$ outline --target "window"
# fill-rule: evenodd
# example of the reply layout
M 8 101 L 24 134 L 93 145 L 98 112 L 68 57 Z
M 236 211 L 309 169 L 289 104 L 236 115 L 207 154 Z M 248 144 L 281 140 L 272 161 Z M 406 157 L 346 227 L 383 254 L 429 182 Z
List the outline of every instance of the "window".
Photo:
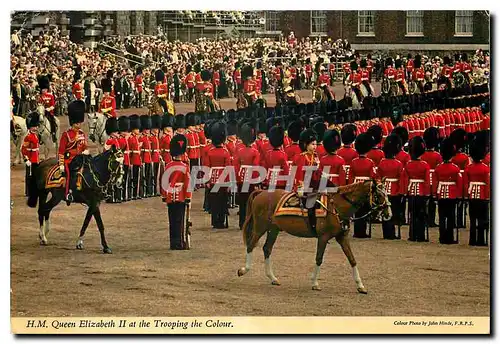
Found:
M 473 34 L 473 11 L 455 11 L 455 35 L 460 36 L 472 36 Z
M 327 22 L 326 11 L 311 11 L 311 27 L 310 31 L 312 36 L 317 35 L 315 36 L 322 35 L 327 35 Z
M 374 11 L 358 11 L 358 35 L 363 36 L 373 36 L 375 35 L 374 30 Z
M 407 11 L 407 35 L 419 36 L 423 36 L 423 11 L 419 11 L 417 10 L 415 11 Z
M 278 11 L 267 11 L 266 14 L 266 20 L 265 25 L 266 31 L 279 31 L 279 18 Z

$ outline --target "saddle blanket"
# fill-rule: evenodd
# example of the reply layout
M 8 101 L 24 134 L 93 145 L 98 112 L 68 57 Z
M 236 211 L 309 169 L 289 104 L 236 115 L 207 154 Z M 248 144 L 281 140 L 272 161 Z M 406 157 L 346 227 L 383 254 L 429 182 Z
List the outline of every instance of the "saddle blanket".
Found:
M 61 173 L 60 168 L 59 170 L 59 165 L 53 165 L 55 166 L 51 167 L 47 175 L 45 182 L 45 189 L 47 189 L 65 187 L 66 179 Z M 81 171 L 79 171 L 76 183 L 76 186 L 77 190 L 81 190 L 82 180 Z
M 300 200 L 296 193 L 286 193 L 281 199 L 278 204 L 274 213 L 274 216 L 285 216 L 290 215 L 295 216 L 308 217 L 308 212 L 306 208 L 301 209 L 300 204 Z M 322 207 L 320 207 L 315 210 L 316 213 L 316 217 L 326 217 L 327 211 Z M 327 196 L 322 194 L 320 200 L 322 204 L 327 204 Z

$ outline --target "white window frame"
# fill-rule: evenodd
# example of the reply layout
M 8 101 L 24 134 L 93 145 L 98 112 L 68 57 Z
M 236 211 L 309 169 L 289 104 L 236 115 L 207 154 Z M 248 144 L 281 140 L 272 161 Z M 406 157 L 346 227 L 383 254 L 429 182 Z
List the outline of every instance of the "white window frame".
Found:
M 357 36 L 362 37 L 374 37 L 375 35 L 375 11 L 358 11 L 358 32 Z M 372 18 L 373 26 L 371 31 L 361 31 L 361 27 L 362 27 L 361 23 L 361 19 L 365 19 L 371 16 Z M 362 23 L 365 27 L 366 29 L 366 23 Z
M 279 15 L 279 11 L 266 11 L 265 14 L 266 23 L 265 24 L 265 31 L 276 32 L 281 32 L 279 23 L 280 21 Z
M 473 35 L 473 21 L 474 11 L 466 11 L 462 10 L 458 11 L 459 10 L 455 11 L 455 36 L 464 37 L 472 37 Z M 469 31 L 460 31 L 462 25 L 466 25 L 466 30 L 469 29 Z M 470 20 L 469 24 L 465 21 L 467 21 Z M 470 28 L 467 28 L 468 24 Z
M 327 36 L 327 12 L 325 11 L 310 11 L 310 36 L 316 36 L 314 37 L 323 36 Z M 315 26 L 317 27 L 320 26 L 324 26 L 324 31 L 313 31 L 313 21 L 317 21 Z M 324 21 L 321 24 L 320 21 Z
M 409 37 L 423 37 L 424 35 L 423 31 L 424 23 L 424 11 L 418 10 L 410 10 L 406 12 L 406 31 L 407 29 L 406 36 Z

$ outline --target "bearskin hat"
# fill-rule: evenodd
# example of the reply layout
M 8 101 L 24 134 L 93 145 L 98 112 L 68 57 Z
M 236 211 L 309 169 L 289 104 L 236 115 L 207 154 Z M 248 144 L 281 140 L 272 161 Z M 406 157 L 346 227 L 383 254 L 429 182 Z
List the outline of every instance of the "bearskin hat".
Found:
M 490 130 L 480 130 L 475 133 L 473 141 L 479 142 L 480 144 L 484 146 L 487 150 L 488 152 L 490 145 Z
M 112 79 L 114 76 L 114 70 L 108 70 L 106 73 L 106 78 L 108 79 Z
M 452 140 L 449 137 L 444 139 L 441 143 L 440 150 L 441 155 L 444 161 L 448 161 L 451 160 L 456 153 L 456 148 Z
M 250 77 L 253 77 L 254 73 L 252 66 L 248 65 L 247 65 L 243 67 L 241 71 L 241 76 L 243 80 L 244 80 Z
M 33 127 L 39 126 L 40 122 L 40 116 L 38 112 L 36 111 L 35 111 L 31 113 L 26 117 L 26 125 L 28 129 L 32 128 Z
M 275 148 L 277 148 L 283 145 L 284 141 L 284 130 L 282 127 L 278 126 L 273 126 L 269 131 L 269 141 L 271 145 Z
M 303 129 L 303 126 L 301 122 L 296 120 L 296 121 L 291 122 L 289 126 L 288 127 L 288 135 L 293 142 L 298 142 L 300 138 L 300 135 Z
M 187 64 L 185 68 L 186 68 L 186 74 L 191 72 L 192 70 L 192 66 L 189 64 Z
M 327 130 L 324 135 L 323 141 L 323 145 L 325 149 L 328 153 L 332 154 L 341 147 L 341 140 L 340 135 L 337 130 Z
M 464 149 L 467 142 L 467 132 L 462 128 L 457 128 L 449 136 L 452 141 L 456 147 L 457 150 Z
M 455 62 L 459 62 L 461 58 L 460 55 L 461 54 L 454 54 L 454 56 Z
M 317 141 L 322 143 L 324 135 L 326 131 L 326 126 L 322 120 L 320 121 L 322 122 L 316 122 L 312 127 L 312 129 L 316 132 L 317 136 Z
M 439 130 L 435 127 L 430 127 L 425 130 L 423 136 L 427 149 L 432 149 L 436 148 L 440 140 Z
M 73 78 L 74 82 L 78 82 L 81 78 L 81 75 L 82 69 L 80 65 L 77 65 L 74 71 L 74 75 Z
M 408 53 L 407 58 L 407 60 L 410 60 L 412 58 L 412 54 L 410 53 Z
M 257 69 L 261 69 L 262 67 L 262 62 L 261 61 L 257 61 L 256 66 Z
M 481 141 L 481 140 L 474 139 L 471 144 L 469 149 L 469 153 L 471 158 L 474 162 L 480 162 L 485 158 L 487 151 L 487 147 Z
M 373 138 L 370 134 L 366 133 L 361 133 L 356 137 L 355 142 L 355 150 L 359 153 L 357 154 L 363 155 L 367 153 L 372 149 L 374 145 Z
M 255 140 L 256 138 L 256 131 L 250 124 L 246 123 L 241 126 L 240 135 L 239 135 L 243 143 L 247 146 L 251 145 Z
M 421 60 L 419 59 L 415 59 L 414 62 L 414 68 L 416 68 L 417 69 L 421 67 Z
M 193 67 L 193 71 L 196 73 L 200 73 L 201 71 L 201 67 L 200 63 L 196 63 Z
M 48 76 L 43 75 L 38 78 L 38 83 L 40 91 L 41 91 L 44 89 L 49 89 L 50 87 L 50 81 L 48 77 Z
M 231 120 L 227 122 L 227 135 L 229 136 L 238 134 L 237 133 L 238 122 L 235 120 Z
M 165 73 L 160 69 L 159 69 L 155 71 L 155 80 L 158 82 L 163 82 L 165 77 Z
M 468 57 L 467 53 L 462 53 L 461 56 L 461 60 L 464 62 L 468 62 Z
M 391 57 L 387 57 L 389 58 L 386 58 L 385 63 L 385 67 L 389 67 L 393 65 L 393 59 Z
M 263 133 L 267 133 L 267 126 L 266 119 L 262 118 L 259 118 L 256 124 L 256 130 L 258 134 Z
M 408 150 L 409 148 L 409 153 L 412 160 L 416 160 L 417 159 L 425 152 L 425 143 L 422 137 L 418 136 L 415 136 L 410 140 Z
M 141 66 L 138 66 L 136 70 L 136 75 L 141 75 L 143 74 L 143 70 Z
M 306 58 L 305 62 L 306 64 L 310 64 L 311 62 L 310 58 L 308 58 L 310 57 Z
M 173 116 L 169 114 L 165 114 L 162 116 L 161 123 L 161 127 L 159 128 L 163 129 L 167 127 L 172 127 L 173 125 L 174 120 L 174 116 Z
M 140 116 L 141 126 L 141 130 L 147 130 L 151 129 L 152 125 L 151 116 L 147 115 L 142 115 Z
M 341 135 L 342 143 L 347 145 L 351 144 L 355 141 L 357 134 L 357 126 L 351 123 L 347 123 L 342 127 L 341 131 Z
M 299 142 L 299 146 L 302 152 L 306 151 L 308 145 L 312 142 L 317 140 L 317 133 L 312 129 L 305 129 L 300 135 Z
M 222 121 L 217 121 L 211 126 L 210 131 L 212 142 L 215 145 L 220 145 L 225 142 L 227 135 L 226 127 L 225 123 L 221 122 Z
M 383 134 L 383 129 L 378 125 L 372 125 L 372 126 L 368 128 L 367 133 L 371 135 L 373 137 L 374 141 L 374 145 L 378 145 L 382 140 Z
M 139 115 L 132 115 L 130 116 L 129 117 L 130 124 L 129 126 L 131 131 L 135 129 L 141 129 L 141 123 Z
M 105 92 L 111 92 L 111 87 L 112 87 L 111 83 L 111 79 L 110 79 L 104 78 L 106 79 L 102 79 L 101 83 L 101 87 L 104 93 Z
M 358 69 L 358 65 L 356 61 L 351 61 L 350 64 L 350 68 L 352 71 L 356 71 Z
M 105 130 L 108 135 L 112 135 L 111 134 L 119 131 L 117 118 L 113 117 L 111 117 L 107 119 L 105 125 Z
M 205 81 L 210 81 L 212 77 L 212 75 L 210 71 L 205 69 L 201 71 L 201 75 L 200 75 L 202 80 Z
M 408 131 L 405 127 L 399 126 L 395 128 L 394 128 L 392 132 L 393 133 L 399 136 L 402 142 L 403 147 L 408 141 L 409 137 L 409 135 Z
M 79 123 L 83 123 L 85 118 L 85 103 L 81 100 L 75 100 L 68 105 L 68 114 L 70 126 L 71 125 Z
M 238 61 L 237 61 L 234 66 L 235 69 L 237 69 L 241 67 L 241 63 Z
M 367 61 L 364 57 L 363 59 L 361 59 L 360 63 L 360 67 L 362 68 L 366 68 L 368 65 Z
M 214 122 L 211 120 L 210 120 L 206 122 L 204 128 L 203 128 L 206 139 L 211 139 L 211 127 Z
M 443 64 L 445 65 L 449 65 L 451 64 L 451 60 L 448 56 L 444 56 L 443 59 Z
M 386 158 L 391 159 L 389 158 L 394 158 L 399 152 L 402 148 L 402 143 L 401 139 L 398 135 L 394 134 L 390 134 L 385 140 L 384 142 L 383 151 L 385 155 Z
M 130 130 L 130 121 L 129 117 L 123 116 L 122 116 L 118 118 L 118 128 L 120 132 L 129 132 Z
M 186 127 L 186 116 L 182 114 L 177 114 L 179 115 L 174 116 L 173 130 L 181 129 L 185 129 Z
M 185 123 L 186 127 L 193 126 L 197 125 L 196 124 L 196 118 L 195 113 L 191 112 L 185 115 Z
M 151 118 L 151 129 L 159 129 L 161 128 L 162 120 L 162 116 L 160 115 L 152 115 Z
M 397 69 L 401 67 L 402 65 L 402 60 L 400 59 L 396 59 L 395 62 L 395 68 Z
M 172 157 L 175 157 L 184 155 L 186 151 L 187 147 L 187 140 L 185 136 L 180 134 L 175 134 L 172 138 L 170 142 L 170 153 Z

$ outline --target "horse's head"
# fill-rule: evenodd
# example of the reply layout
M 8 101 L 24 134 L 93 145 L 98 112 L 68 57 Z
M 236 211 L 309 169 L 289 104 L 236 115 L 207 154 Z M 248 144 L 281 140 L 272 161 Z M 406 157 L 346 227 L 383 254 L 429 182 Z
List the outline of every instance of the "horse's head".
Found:
M 372 217 L 381 220 L 388 221 L 392 216 L 391 205 L 386 192 L 384 184 L 375 180 L 369 181 L 370 185 L 370 195 L 369 200 L 370 206 L 372 213 Z
M 89 129 L 89 139 L 93 142 L 97 141 L 96 140 L 96 130 L 99 124 L 99 115 L 96 113 L 87 113 L 87 121 Z

